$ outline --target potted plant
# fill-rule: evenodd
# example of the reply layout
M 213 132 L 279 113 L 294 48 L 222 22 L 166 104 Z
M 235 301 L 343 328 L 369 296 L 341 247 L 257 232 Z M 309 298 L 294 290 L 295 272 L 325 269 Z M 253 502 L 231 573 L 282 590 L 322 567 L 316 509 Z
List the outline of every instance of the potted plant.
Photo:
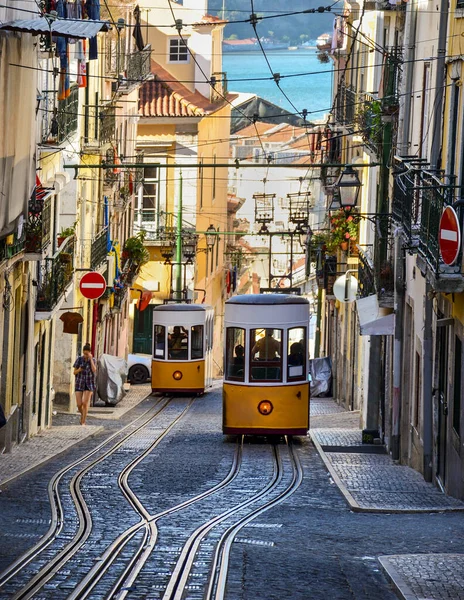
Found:
M 134 236 L 133 236 L 126 239 L 123 250 L 123 258 L 129 259 L 138 269 L 149 261 L 149 254 L 144 245 L 144 241 L 146 233 L 141 231 Z
M 352 215 L 346 213 L 345 209 L 342 209 L 332 214 L 330 220 L 331 230 L 330 232 L 328 245 L 333 252 L 339 247 L 344 251 L 348 250 L 350 242 L 356 240 L 358 235 L 358 224 Z
M 61 246 L 65 239 L 74 235 L 75 233 L 77 221 L 75 221 L 72 226 L 66 227 L 68 228 L 63 228 L 59 234 L 58 235 L 58 246 Z

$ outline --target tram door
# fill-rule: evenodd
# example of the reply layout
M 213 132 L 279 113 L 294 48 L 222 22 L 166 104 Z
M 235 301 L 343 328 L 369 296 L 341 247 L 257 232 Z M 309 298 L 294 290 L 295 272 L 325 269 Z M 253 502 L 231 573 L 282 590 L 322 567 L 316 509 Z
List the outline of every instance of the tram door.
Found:
M 445 326 L 437 328 L 438 373 L 438 384 L 437 388 L 438 404 L 438 433 L 437 448 L 438 452 L 437 469 L 437 477 L 444 487 L 446 483 L 446 454 L 447 432 L 448 410 L 447 380 L 448 368 L 448 334 L 449 328 Z

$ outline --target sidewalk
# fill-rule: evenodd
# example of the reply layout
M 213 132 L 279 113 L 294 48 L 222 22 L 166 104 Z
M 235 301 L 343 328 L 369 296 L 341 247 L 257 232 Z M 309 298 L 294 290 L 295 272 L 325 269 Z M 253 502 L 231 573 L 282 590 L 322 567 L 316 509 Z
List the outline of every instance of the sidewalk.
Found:
M 362 445 L 362 434 L 359 424 L 359 412 L 347 412 L 331 399 L 325 398 L 316 398 L 311 401 L 311 438 L 334 481 L 338 486 L 352 510 L 360 512 L 419 512 L 464 511 L 464 503 L 443 493 L 430 483 L 425 482 L 420 473 L 406 466 L 399 465 L 386 454 L 382 446 Z
M 76 444 L 96 434 L 104 429 L 104 425 L 98 422 L 103 419 L 117 420 L 137 405 L 151 393 L 151 385 L 143 385 L 133 386 L 127 394 L 116 407 L 90 407 L 88 425 L 83 427 L 79 423 L 79 414 L 59 414 L 53 418 L 53 426 L 49 429 L 43 431 L 24 443 L 13 447 L 11 453 L 0 454 L 0 486 L 32 469 L 67 450 Z
M 431 484 L 424 481 L 421 475 L 409 467 L 398 465 L 385 452 L 382 446 L 362 445 L 359 424 L 359 412 L 347 412 L 331 399 L 316 398 L 311 401 L 311 438 L 336 484 L 340 489 L 351 509 L 358 512 L 391 513 L 420 513 L 450 511 L 464 511 L 464 503 L 443 494 Z M 407 554 L 379 557 L 379 561 L 387 577 L 393 585 L 399 597 L 404 600 L 464 600 L 464 554 Z

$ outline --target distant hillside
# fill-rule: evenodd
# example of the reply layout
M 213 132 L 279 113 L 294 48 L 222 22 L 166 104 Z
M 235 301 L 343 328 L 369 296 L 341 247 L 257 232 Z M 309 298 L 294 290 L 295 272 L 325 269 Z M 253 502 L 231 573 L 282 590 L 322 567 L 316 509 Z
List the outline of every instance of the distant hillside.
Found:
M 295 45 L 311 39 L 316 39 L 320 34 L 331 31 L 334 17 L 331 13 L 315 13 L 317 14 L 299 15 L 266 19 L 258 23 L 257 30 L 260 37 L 272 38 L 277 41 L 287 42 L 291 45 Z M 254 0 L 254 8 L 256 13 L 261 16 L 282 12 L 283 10 L 296 11 L 330 5 L 330 2 L 322 0 L 294 0 L 290 3 L 282 2 L 282 0 Z M 251 3 L 247 0 L 225 0 L 225 18 L 230 21 L 248 19 L 251 12 Z M 242 39 L 254 36 L 253 27 L 248 23 L 230 23 L 225 27 L 224 35 L 225 39 L 233 36 Z M 209 13 L 221 16 L 223 0 L 209 0 Z

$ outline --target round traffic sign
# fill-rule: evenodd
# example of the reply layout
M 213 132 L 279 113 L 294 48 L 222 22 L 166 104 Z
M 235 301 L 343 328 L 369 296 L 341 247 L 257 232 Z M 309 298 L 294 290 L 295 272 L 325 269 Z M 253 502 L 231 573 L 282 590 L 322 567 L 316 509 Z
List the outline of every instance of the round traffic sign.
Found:
M 455 211 L 451 206 L 447 206 L 444 210 L 440 220 L 439 229 L 439 245 L 440 253 L 444 263 L 448 265 L 453 265 L 456 261 L 460 252 L 461 240 L 461 234 L 459 220 Z
M 88 272 L 81 278 L 79 286 L 81 294 L 88 299 L 95 300 L 99 298 L 103 295 L 106 290 L 107 284 L 105 279 L 100 273 L 96 272 Z
M 353 302 L 356 298 L 358 286 L 358 280 L 348 272 L 347 273 L 337 278 L 333 285 L 333 292 L 337 300 L 343 303 L 348 303 Z

